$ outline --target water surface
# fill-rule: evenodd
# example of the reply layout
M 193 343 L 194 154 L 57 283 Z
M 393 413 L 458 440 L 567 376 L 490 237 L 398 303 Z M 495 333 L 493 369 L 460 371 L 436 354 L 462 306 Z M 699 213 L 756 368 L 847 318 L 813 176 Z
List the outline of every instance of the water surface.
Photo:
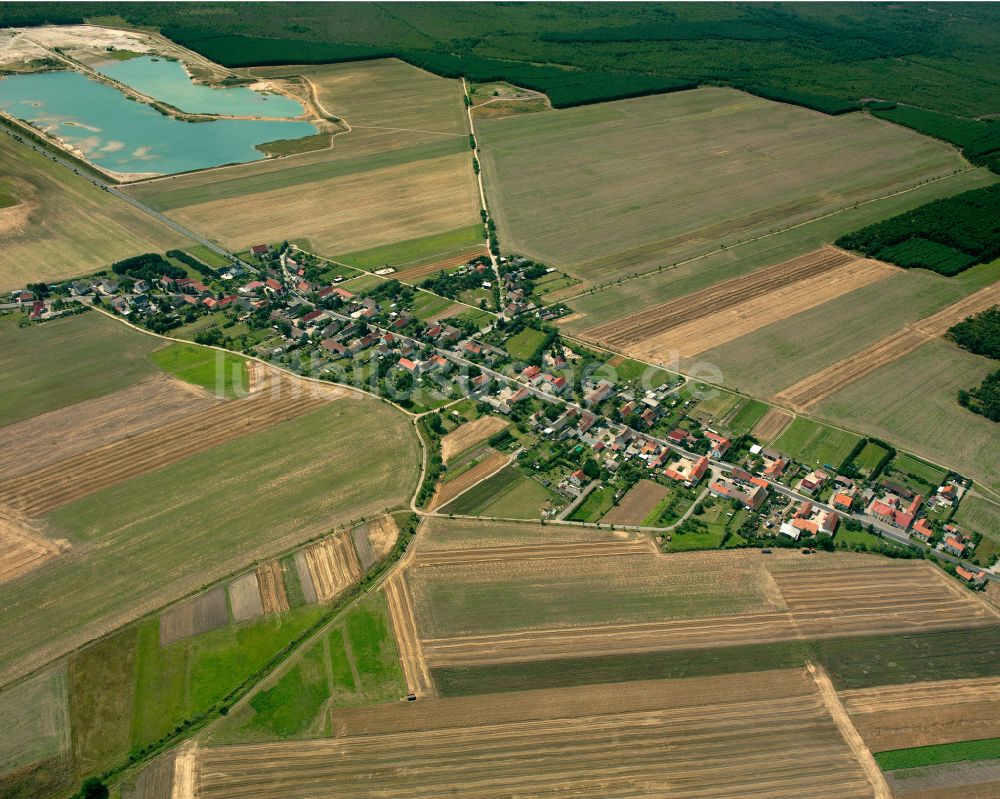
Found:
M 84 154 L 87 160 L 110 171 L 122 173 L 173 173 L 265 158 L 254 145 L 281 139 L 294 139 L 315 134 L 317 130 L 311 123 L 299 121 L 222 120 L 185 122 L 163 114 L 146 104 L 132 100 L 113 87 L 74 71 L 59 71 L 10 76 L 0 79 L 0 109 L 45 130 Z

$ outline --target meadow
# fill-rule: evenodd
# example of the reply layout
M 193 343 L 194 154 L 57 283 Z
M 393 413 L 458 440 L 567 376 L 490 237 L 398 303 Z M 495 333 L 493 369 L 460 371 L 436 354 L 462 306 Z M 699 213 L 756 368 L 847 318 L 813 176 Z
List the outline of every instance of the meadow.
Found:
M 995 370 L 995 362 L 963 350 L 945 340 L 933 340 L 832 395 L 813 409 L 816 416 L 883 439 L 934 462 L 943 463 L 995 490 L 1000 490 L 1000 463 L 996 457 L 996 424 L 961 407 L 956 399 L 958 391 L 978 384 L 986 374 Z
M 149 355 L 154 363 L 167 373 L 187 382 L 204 388 L 220 397 L 230 398 L 248 390 L 248 376 L 245 359 L 237 355 L 200 346 L 183 344 L 172 344 L 154 351 Z
M 949 173 L 963 166 L 961 158 L 949 146 L 857 114 L 834 118 L 722 88 L 703 89 L 506 119 L 483 121 L 478 127 L 484 172 L 504 245 L 594 283 L 644 272 L 784 227 Z
M 843 234 L 938 198 L 994 183 L 998 178 L 986 170 L 972 169 L 900 194 L 861 204 L 754 241 L 710 253 L 695 260 L 606 287 L 574 297 L 568 303 L 574 311 L 582 315 L 560 325 L 566 332 L 576 333 L 652 306 L 705 288 L 715 283 L 802 255 L 832 241 Z
M 836 469 L 848 457 L 859 440 L 859 436 L 818 423 L 800 416 L 795 419 L 773 443 L 774 448 L 791 456 L 795 460 L 810 466 L 830 466 Z
M 18 203 L 0 210 L 0 294 L 32 282 L 63 279 L 91 273 L 115 261 L 141 252 L 162 251 L 188 243 L 185 237 L 31 149 L 30 145 L 16 142 L 6 135 L 0 135 L 0 155 L 9 192 L 16 197 Z
M 7 645 L 0 659 L 0 672 L 6 677 L 38 664 L 241 566 L 335 527 L 338 523 L 403 503 L 412 491 L 418 463 L 416 444 L 403 417 L 385 404 L 360 399 L 333 402 L 297 419 L 229 442 L 166 467 L 107 488 L 52 512 L 47 518 L 51 536 L 68 539 L 80 556 L 58 558 L 43 568 L 0 587 L 1 600 L 10 611 L 0 624 Z M 392 453 L 380 443 L 394 441 Z M 151 508 L 149 496 L 158 498 Z
M 4 391 L 0 393 L 0 427 L 73 404 L 112 393 L 156 374 L 158 369 L 148 355 L 163 344 L 161 340 L 131 329 L 96 312 L 91 312 L 24 328 L 17 326 L 18 314 L 0 315 L 0 371 L 3 375 Z

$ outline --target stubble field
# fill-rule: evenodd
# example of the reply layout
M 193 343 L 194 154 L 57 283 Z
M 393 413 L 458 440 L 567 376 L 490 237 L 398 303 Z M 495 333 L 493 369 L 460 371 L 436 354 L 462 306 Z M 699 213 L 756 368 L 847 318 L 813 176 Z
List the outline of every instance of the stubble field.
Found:
M 0 293 L 5 293 L 31 282 L 62 279 L 90 273 L 115 261 L 141 252 L 160 251 L 184 245 L 188 240 L 173 230 L 30 149 L 30 145 L 15 142 L 8 135 L 0 135 L 0 160 L 18 203 L 0 210 Z
M 525 252 L 593 283 L 648 270 L 785 226 L 950 172 L 962 165 L 959 155 L 945 145 L 860 115 L 832 117 L 720 88 L 702 89 L 499 120 L 483 120 L 479 126 L 484 168 L 502 239 L 512 250 Z

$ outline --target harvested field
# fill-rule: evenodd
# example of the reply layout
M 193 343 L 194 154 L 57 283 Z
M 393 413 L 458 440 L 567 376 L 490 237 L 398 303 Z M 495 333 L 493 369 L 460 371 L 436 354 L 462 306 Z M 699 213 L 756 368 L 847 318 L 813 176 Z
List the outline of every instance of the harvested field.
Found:
M 407 581 L 402 571 L 398 570 L 386 583 L 384 591 L 390 620 L 401 662 L 407 686 L 409 692 L 419 697 L 433 694 L 433 684 L 425 657 L 417 626 L 412 599 Z
M 859 115 L 832 117 L 723 88 L 706 88 L 482 122 L 477 126 L 484 176 L 491 189 L 490 199 L 504 245 L 595 284 L 647 272 L 840 209 L 914 185 L 931 176 L 944 176 L 965 165 L 949 146 Z
M 989 738 L 1000 736 L 1000 677 L 947 680 L 841 691 L 840 697 L 870 749 L 874 752 Z
M 455 478 L 440 486 L 430 505 L 430 510 L 438 510 L 478 483 L 488 478 L 506 465 L 509 459 L 509 455 L 493 451 L 488 456 L 483 458 L 478 464 Z
M 303 593 L 304 599 L 306 604 L 315 604 L 318 600 L 315 586 L 313 582 L 305 550 L 300 550 L 295 553 L 294 560 L 297 575 L 299 578 Z
M 496 415 L 488 414 L 480 417 L 459 427 L 441 439 L 442 460 L 446 463 L 456 455 L 489 438 L 507 427 L 508 421 Z
M 644 479 L 634 485 L 611 511 L 601 518 L 601 522 L 616 524 L 641 524 L 663 498 L 669 493 L 669 489 L 661 484 Z
M 331 537 L 306 549 L 305 556 L 309 571 L 318 601 L 322 603 L 333 599 L 362 576 L 362 572 L 349 536 L 345 532 Z
M 373 563 L 377 560 L 375 552 L 368 538 L 367 529 L 365 525 L 357 525 L 351 529 L 350 533 L 358 559 L 360 563 L 362 571 L 367 571 Z
M 260 587 L 256 572 L 250 572 L 235 579 L 229 584 L 228 589 L 230 604 L 234 621 L 241 622 L 260 617 L 264 614 L 263 604 Z
M 0 429 L 0 440 L 5 441 L 0 453 L 0 474 L 7 478 L 45 467 L 74 456 L 172 422 L 199 411 L 216 402 L 209 394 L 181 381 L 160 375 L 113 393 L 48 412 Z
M 38 761 L 60 758 L 68 754 L 70 746 L 66 666 L 56 666 L 0 693 L 0 716 L 4 723 L 0 735 L 0 775 Z
M 348 252 L 468 226 L 478 217 L 479 201 L 467 151 L 460 153 L 416 160 L 267 190 L 255 190 L 251 184 L 241 196 L 195 203 L 167 211 L 168 215 L 237 252 L 261 240 L 307 238 L 320 253 Z M 327 212 L 332 206 L 339 210 L 335 215 Z
M 399 529 L 394 518 L 387 515 L 369 522 L 367 526 L 367 537 L 376 554 L 379 559 L 386 557 L 395 546 L 399 536 Z
M 772 574 L 787 605 L 794 624 L 806 638 L 826 638 L 846 635 L 859 636 L 887 632 L 920 632 L 997 624 L 1000 614 L 929 563 L 917 562 L 884 567 L 873 565 L 869 567 L 831 568 L 818 572 L 772 570 Z
M 48 560 L 58 555 L 69 544 L 47 539 L 41 533 L 42 525 L 26 518 L 16 511 L 0 506 L 0 584 L 12 580 L 43 565 Z
M 167 646 L 177 641 L 222 627 L 229 623 L 229 614 L 227 606 L 226 591 L 224 587 L 220 586 L 181 602 L 165 611 L 160 617 L 159 630 L 160 647 Z
M 752 429 L 752 435 L 760 441 L 768 444 L 777 439 L 794 418 L 791 414 L 779 408 L 771 407 L 762 419 Z
M 411 568 L 424 566 L 457 565 L 492 562 L 531 560 L 558 560 L 579 558 L 612 557 L 620 555 L 655 554 L 656 550 L 651 541 L 641 539 L 586 543 L 559 543 L 466 549 L 420 551 L 411 562 Z
M 647 682 L 640 694 L 632 686 L 529 692 L 464 706 L 440 702 L 400 703 L 380 711 L 373 723 L 387 732 L 304 742 L 206 748 L 201 751 L 199 799 L 245 799 L 280 794 L 287 799 L 392 797 L 435 798 L 445 795 L 491 799 L 515 796 L 567 796 L 600 799 L 670 797 L 674 799 L 867 799 L 876 795 L 817 693 L 815 685 L 801 670 L 716 679 Z M 530 720 L 511 719 L 508 708 L 524 708 Z M 769 746 L 747 746 L 746 741 L 767 741 Z
M 630 349 L 633 345 L 640 344 L 677 328 L 681 329 L 706 317 L 714 317 L 725 311 L 727 324 L 733 324 L 727 313 L 751 301 L 767 297 L 774 292 L 793 287 L 800 282 L 812 280 L 829 272 L 833 273 L 864 262 L 851 254 L 833 247 L 825 247 L 820 250 L 737 277 L 716 284 L 707 288 L 646 309 L 641 312 L 586 330 L 583 335 L 590 339 L 617 348 Z M 895 270 L 891 267 L 881 265 L 890 273 Z
M 979 762 L 975 761 L 952 763 L 888 772 L 887 777 L 897 799 L 964 799 L 995 799 L 1000 793 L 1000 760 Z
M 142 769 L 138 775 L 126 781 L 122 787 L 122 799 L 173 799 L 173 787 L 176 751 L 169 751 L 154 760 Z
M 996 283 L 972 294 L 934 314 L 910 325 L 863 350 L 845 358 L 777 393 L 775 400 L 796 409 L 807 410 L 861 378 L 913 351 L 929 341 L 941 336 L 953 325 L 963 319 L 1000 303 L 1000 283 Z
M 303 415 L 325 404 L 326 399 L 308 394 L 301 394 L 290 399 L 279 392 L 262 391 L 245 399 L 215 404 L 172 422 L 74 456 L 42 468 L 0 482 L 0 501 L 28 515 L 41 514 L 116 484 L 187 458 L 243 436 L 255 434 L 268 427 Z M 45 486 L 47 490 L 39 491 L 38 486 Z
M 639 540 L 643 538 L 639 533 L 569 526 L 544 525 L 528 522 L 501 522 L 486 520 L 474 521 L 436 517 L 424 520 L 420 536 L 415 543 L 419 553 L 441 550 L 512 547 L 524 545 L 545 545 L 553 543 L 588 543 Z
M 275 614 L 289 610 L 289 605 L 282 574 L 281 562 L 274 560 L 258 566 L 256 572 L 257 581 L 259 586 L 261 602 L 264 614 Z

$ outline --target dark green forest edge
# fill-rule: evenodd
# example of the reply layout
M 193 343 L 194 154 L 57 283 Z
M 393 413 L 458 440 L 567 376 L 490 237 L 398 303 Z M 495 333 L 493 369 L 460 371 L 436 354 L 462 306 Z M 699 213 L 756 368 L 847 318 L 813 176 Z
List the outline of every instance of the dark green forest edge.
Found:
M 958 345 L 974 353 L 996 360 L 1000 360 L 1000 305 L 964 320 L 950 329 L 948 335 Z M 980 386 L 958 392 L 958 400 L 963 406 L 996 422 L 1000 422 L 1000 369 L 986 376 Z
M 8 6 L 0 11 L 0 25 L 93 20 L 157 27 L 169 38 L 230 67 L 303 63 L 328 63 L 395 56 L 440 75 L 480 81 L 503 80 L 546 93 L 556 108 L 708 85 L 729 85 L 766 97 L 836 115 L 868 107 L 883 117 L 961 146 L 971 160 L 997 167 L 998 123 L 975 120 L 995 112 L 996 86 L 988 77 L 1000 72 L 1000 42 L 996 41 L 1000 10 L 995 4 L 786 4 L 782 5 L 664 4 L 387 4 L 369 3 L 260 5 L 127 3 L 53 3 L 44 8 Z

